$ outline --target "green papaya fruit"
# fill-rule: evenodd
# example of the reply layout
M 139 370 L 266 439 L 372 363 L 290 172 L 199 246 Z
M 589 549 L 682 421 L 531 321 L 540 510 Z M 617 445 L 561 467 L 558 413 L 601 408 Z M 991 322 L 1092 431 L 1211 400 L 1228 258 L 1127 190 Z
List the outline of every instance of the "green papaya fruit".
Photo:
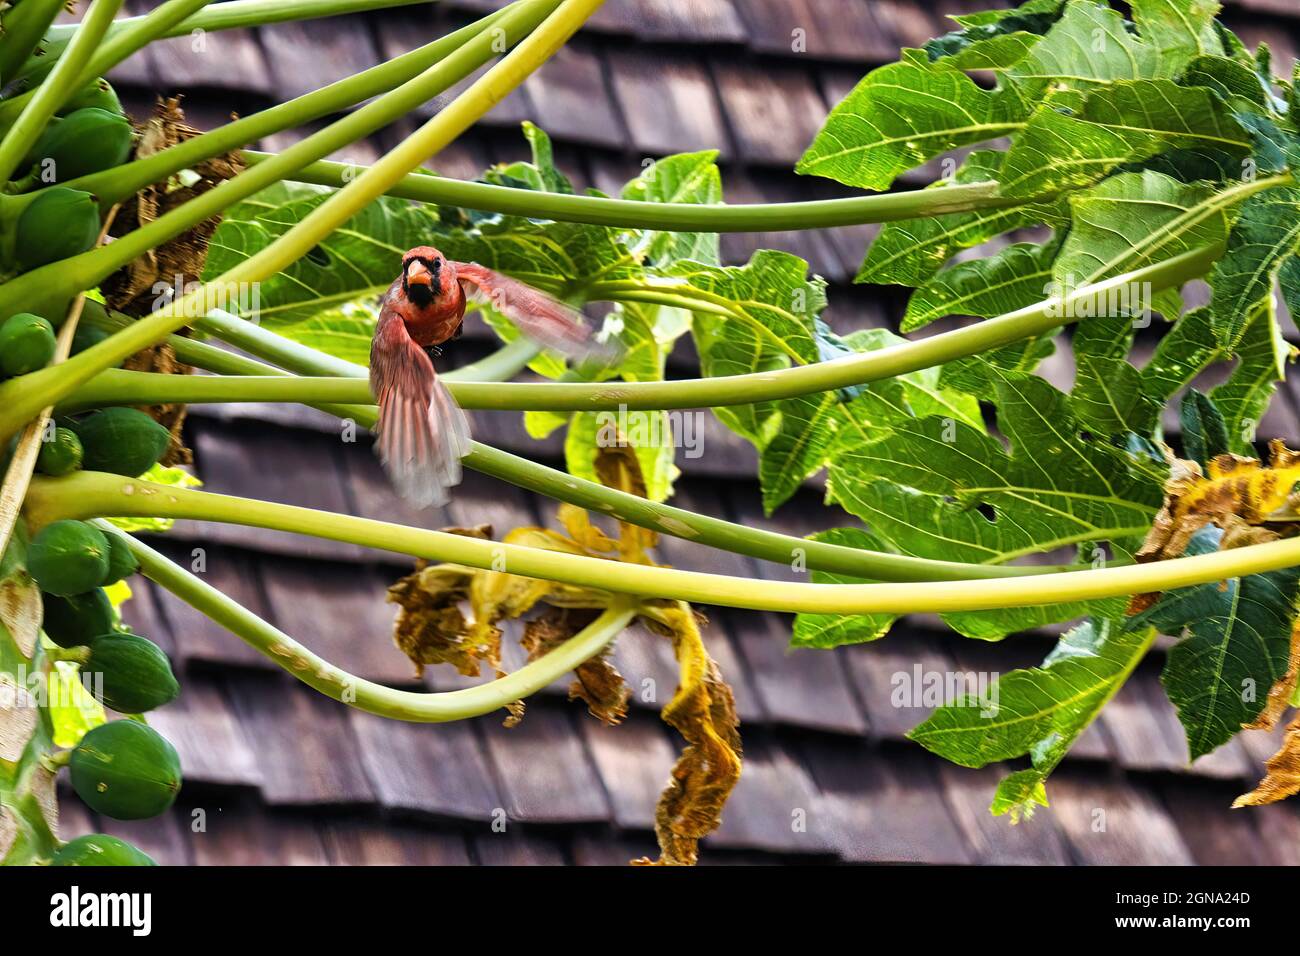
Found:
M 46 593 L 42 593 L 43 609 L 42 628 L 49 639 L 59 646 L 67 648 L 89 645 L 99 637 L 114 632 L 116 620 L 111 602 L 103 588 L 96 588 L 90 591 L 65 597 Z
M 129 843 L 105 834 L 89 834 L 70 841 L 56 852 L 50 864 L 56 866 L 157 866 L 156 862 L 149 856 Z
M 122 115 L 124 111 L 115 90 L 107 80 L 101 77 L 93 81 L 68 100 L 59 111 L 59 115 L 63 116 L 84 108 L 92 107 L 101 109 L 114 114 Z
M 82 253 L 94 246 L 100 230 L 100 210 L 91 193 L 60 186 L 54 186 L 40 191 L 19 215 L 15 230 L 15 259 L 25 271 Z
M 83 466 L 86 470 L 107 472 L 132 477 L 140 475 L 156 462 L 166 450 L 170 442 L 170 432 L 145 413 L 126 407 L 113 407 L 96 412 L 72 425 L 84 448 Z
M 129 119 L 119 113 L 93 106 L 78 109 L 62 117 L 53 119 L 24 160 L 24 166 L 37 165 L 36 174 L 40 183 L 61 183 L 120 165 L 130 156 L 134 132 Z
M 177 752 L 159 733 L 145 724 L 132 720 L 118 720 L 100 725 L 87 732 L 73 752 L 69 762 L 71 783 L 78 796 L 94 811 L 114 819 L 124 820 L 143 819 L 159 815 L 168 809 L 174 801 L 181 785 L 180 761 Z
M 109 546 L 109 570 L 105 578 L 101 583 L 106 586 L 119 582 L 132 575 L 139 569 L 139 563 L 125 539 L 118 534 L 104 534 Z
M 71 354 L 77 354 L 103 341 L 111 334 L 107 330 L 83 324 L 79 324 L 73 335 L 70 351 Z
M 40 530 L 31 541 L 28 554 L 28 570 L 42 591 L 61 596 L 80 594 L 96 589 L 106 576 L 109 568 L 108 543 L 102 532 L 82 521 L 63 519 L 51 523 Z
M 107 707 L 124 714 L 143 713 L 170 702 L 178 696 L 180 688 L 166 655 L 156 644 L 139 635 L 122 632 L 100 636 L 92 643 L 89 657 L 81 667 L 82 680 L 88 690 Z
M 53 326 L 43 317 L 24 312 L 13 315 L 0 325 L 0 372 L 7 376 L 16 376 L 34 371 L 47 365 L 54 355 L 56 342 Z
M 56 477 L 68 474 L 80 468 L 83 460 L 83 450 L 79 437 L 69 428 L 57 426 L 50 441 L 43 441 L 38 456 L 36 466 L 41 473 Z

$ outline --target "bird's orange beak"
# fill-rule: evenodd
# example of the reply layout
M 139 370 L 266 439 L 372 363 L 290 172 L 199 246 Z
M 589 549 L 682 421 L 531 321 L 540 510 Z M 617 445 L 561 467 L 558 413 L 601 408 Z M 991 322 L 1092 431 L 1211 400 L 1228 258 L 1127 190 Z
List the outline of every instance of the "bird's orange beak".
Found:
M 432 287 L 432 275 L 422 261 L 418 260 L 414 260 L 407 266 L 406 275 L 408 285 L 423 285 L 427 287 Z

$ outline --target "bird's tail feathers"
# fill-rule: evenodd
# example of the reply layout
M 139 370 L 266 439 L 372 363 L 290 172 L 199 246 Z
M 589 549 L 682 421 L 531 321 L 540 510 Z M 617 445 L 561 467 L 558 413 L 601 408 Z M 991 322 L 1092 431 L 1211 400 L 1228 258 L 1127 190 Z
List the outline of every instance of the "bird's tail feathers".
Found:
M 461 460 L 470 450 L 470 433 L 468 421 L 465 414 L 440 380 L 434 378 L 430 395 L 411 390 L 391 389 L 380 403 L 377 451 L 394 485 L 403 498 L 420 507 L 440 506 L 447 502 L 449 490 L 460 482 L 462 474 Z

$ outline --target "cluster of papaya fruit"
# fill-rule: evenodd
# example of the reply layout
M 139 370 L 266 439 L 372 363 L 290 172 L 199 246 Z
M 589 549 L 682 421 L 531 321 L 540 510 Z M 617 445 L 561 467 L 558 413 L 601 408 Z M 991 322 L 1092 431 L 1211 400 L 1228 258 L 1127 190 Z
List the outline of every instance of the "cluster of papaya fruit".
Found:
M 125 163 L 131 154 L 136 133 L 110 84 L 100 77 L 69 101 L 52 120 L 21 163 L 22 173 L 6 187 L 8 198 L 19 200 L 0 205 L 0 235 L 7 272 L 22 272 L 87 251 L 94 245 L 101 227 L 101 209 L 93 193 L 63 184 Z
M 53 323 L 48 318 L 29 312 L 19 312 L 0 323 L 0 378 L 14 377 L 38 370 L 50 362 L 56 350 L 56 337 Z M 107 313 L 102 303 L 87 299 L 83 309 L 83 320 L 78 325 L 71 344 L 71 352 L 75 354 L 99 342 L 110 334 L 103 328 Z
M 105 588 L 133 575 L 140 567 L 123 537 L 82 521 L 66 519 L 52 522 L 37 532 L 28 546 L 27 570 L 42 592 L 44 634 L 63 649 L 84 649 L 76 656 L 85 688 L 106 707 L 127 716 L 90 729 L 72 752 L 69 763 L 72 786 L 80 798 L 95 811 L 113 819 L 130 820 L 155 816 L 170 808 L 181 783 L 180 761 L 172 745 L 137 716 L 175 700 L 180 690 L 166 654 L 155 643 L 122 627 Z M 61 477 L 81 467 L 133 477 L 147 470 L 167 448 L 168 432 L 147 415 L 134 409 L 113 407 L 95 411 L 78 419 L 63 419 L 42 446 L 36 463 L 40 472 Z M 53 858 L 54 865 L 148 865 L 152 860 L 125 842 L 103 834 L 93 834 L 65 844 Z
M 139 716 L 176 699 L 180 689 L 166 654 L 154 642 L 123 627 L 105 589 L 135 573 L 139 566 L 123 537 L 82 521 L 60 520 L 45 526 L 30 540 L 27 570 L 42 592 L 44 634 L 79 666 L 83 686 L 107 708 L 125 716 L 90 729 L 71 753 L 69 767 L 73 789 L 91 809 L 111 819 L 130 820 L 154 817 L 170 808 L 182 783 L 177 751 Z M 137 135 L 110 83 L 99 78 L 68 101 L 42 133 L 0 195 L 0 279 L 85 252 L 94 246 L 101 228 L 102 212 L 98 198 L 74 181 L 128 161 Z M 129 408 L 105 408 L 82 416 L 57 419 L 41 443 L 35 469 L 56 478 L 83 469 L 135 477 L 146 471 L 166 452 L 169 432 L 145 413 Z M 0 321 L 0 379 L 27 374 L 48 365 L 56 353 L 55 321 L 24 311 Z M 53 865 L 152 865 L 154 861 L 132 845 L 106 834 L 90 834 L 65 844 L 53 855 Z M 75 355 L 108 335 L 93 319 L 104 306 L 88 299 L 70 349 Z M 12 445 L 0 449 L 0 466 L 12 453 Z

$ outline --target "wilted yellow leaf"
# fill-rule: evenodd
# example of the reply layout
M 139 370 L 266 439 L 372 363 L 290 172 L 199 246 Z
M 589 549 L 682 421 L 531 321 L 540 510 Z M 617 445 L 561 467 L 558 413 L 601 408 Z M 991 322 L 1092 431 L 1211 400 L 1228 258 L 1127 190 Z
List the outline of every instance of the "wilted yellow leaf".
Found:
M 687 742 L 657 805 L 655 829 L 661 852 L 658 862 L 644 858 L 632 862 L 643 865 L 693 865 L 698 859 L 698 841 L 721 825 L 723 808 L 741 773 L 741 743 L 733 693 L 704 647 L 695 614 L 686 603 L 677 602 L 660 610 L 654 619 L 645 618 L 648 627 L 672 639 L 680 670 L 680 686 L 662 713 L 663 720 L 678 730 Z

